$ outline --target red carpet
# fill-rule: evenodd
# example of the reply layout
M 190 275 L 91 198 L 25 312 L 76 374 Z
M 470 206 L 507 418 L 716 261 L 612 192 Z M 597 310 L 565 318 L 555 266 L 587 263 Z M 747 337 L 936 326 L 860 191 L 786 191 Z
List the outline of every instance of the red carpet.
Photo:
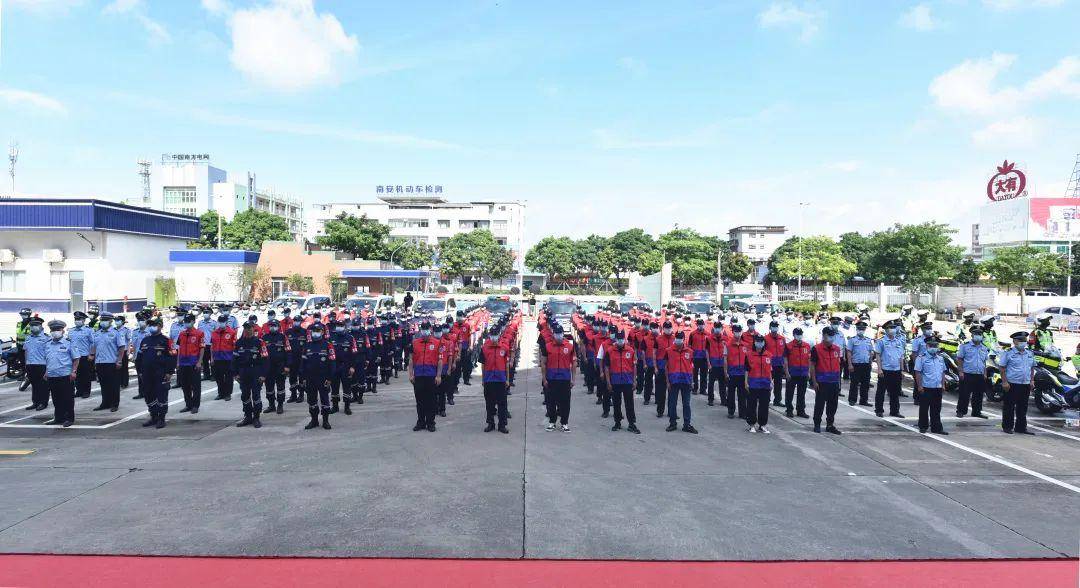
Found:
M 0 557 L 0 586 L 132 587 L 149 588 L 165 587 L 256 586 L 263 588 L 290 587 L 302 585 L 383 587 L 406 585 L 411 587 L 560 586 L 588 587 L 607 586 L 622 588 L 671 585 L 688 588 L 699 586 L 871 586 L 884 588 L 937 586 L 948 587 L 1032 586 L 1040 588 L 1077 587 L 1080 582 L 1077 560 L 907 561 L 846 562 L 675 562 L 495 560 L 333 559 L 303 558 L 212 558 L 99 556 L 4 555 Z

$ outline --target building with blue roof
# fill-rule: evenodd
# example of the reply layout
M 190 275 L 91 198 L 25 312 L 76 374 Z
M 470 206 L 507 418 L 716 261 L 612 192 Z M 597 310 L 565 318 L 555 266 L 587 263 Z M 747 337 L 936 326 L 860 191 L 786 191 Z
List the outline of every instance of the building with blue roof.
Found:
M 198 218 L 93 199 L 0 198 L 0 312 L 17 312 L 20 308 L 29 307 L 40 313 L 70 313 L 94 305 L 111 312 L 134 312 L 153 299 L 161 281 L 174 278 L 168 252 L 185 247 L 186 242 L 200 238 Z

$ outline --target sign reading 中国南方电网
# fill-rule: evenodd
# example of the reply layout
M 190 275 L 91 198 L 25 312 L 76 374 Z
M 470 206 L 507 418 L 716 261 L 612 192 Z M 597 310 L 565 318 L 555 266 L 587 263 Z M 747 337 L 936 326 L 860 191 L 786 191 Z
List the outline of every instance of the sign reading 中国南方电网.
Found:
M 208 162 L 210 158 L 209 154 L 162 154 L 162 163 L 172 163 L 195 162 Z
M 443 191 L 443 186 L 439 185 L 376 185 L 376 193 L 381 194 L 441 194 Z
M 990 178 L 986 189 L 988 198 L 992 201 L 1001 201 L 1026 196 L 1027 178 L 1021 170 L 1015 168 L 1015 163 L 1009 163 L 1006 159 L 1002 165 L 997 167 L 997 173 Z

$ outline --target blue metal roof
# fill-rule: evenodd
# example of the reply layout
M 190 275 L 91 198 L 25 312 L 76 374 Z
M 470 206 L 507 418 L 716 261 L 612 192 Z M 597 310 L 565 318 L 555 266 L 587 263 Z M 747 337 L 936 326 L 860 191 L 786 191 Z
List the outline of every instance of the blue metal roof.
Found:
M 343 269 L 341 272 L 341 277 L 346 278 L 420 278 L 437 277 L 440 273 L 436 271 L 412 270 L 393 270 L 371 269 Z
M 197 239 L 200 235 L 198 218 L 92 199 L 41 199 L 15 198 L 0 200 L 0 230 L 14 231 L 21 230 L 45 231 L 74 230 L 119 232 L 182 239 Z
M 260 257 L 260 252 L 241 250 L 214 250 L 184 249 L 182 250 L 170 250 L 169 255 L 169 261 L 175 263 L 232 263 L 257 264 Z

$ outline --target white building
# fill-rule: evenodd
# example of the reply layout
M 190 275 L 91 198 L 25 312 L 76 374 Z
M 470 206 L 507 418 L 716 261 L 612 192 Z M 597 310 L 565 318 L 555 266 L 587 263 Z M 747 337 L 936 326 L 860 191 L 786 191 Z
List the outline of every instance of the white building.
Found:
M 217 211 L 225 220 L 230 220 L 238 213 L 252 208 L 274 214 L 285 219 L 294 238 L 299 240 L 304 234 L 304 205 L 302 199 L 270 189 L 259 188 L 250 174 L 234 175 L 211 165 L 209 154 L 167 154 L 162 156 L 161 162 L 154 164 L 151 174 L 151 194 L 149 202 L 129 202 L 168 212 L 198 217 L 210 210 Z
M 457 234 L 479 229 L 488 229 L 500 244 L 506 247 L 515 257 L 515 268 L 519 273 L 523 270 L 525 203 L 517 201 L 487 201 L 449 202 L 440 195 L 422 193 L 379 196 L 379 202 L 313 204 L 309 213 L 308 239 L 312 241 L 325 234 L 325 223 L 343 213 L 359 217 L 364 215 L 389 226 L 391 238 L 423 242 L 434 246 Z
M 244 279 L 244 273 L 255 271 L 260 255 L 258 251 L 227 250 L 177 249 L 169 252 L 169 260 L 175 267 L 176 293 L 178 302 L 230 302 L 248 299 L 249 280 Z
M 775 251 L 786 239 L 786 226 L 739 226 L 729 230 L 729 244 L 733 252 L 741 253 L 756 263 L 767 261 Z
M 160 281 L 173 278 L 173 269 L 169 261 L 169 251 L 184 247 L 185 243 L 199 237 L 199 219 L 97 200 L 45 199 L 20 199 L 0 199 L 0 313 L 16 312 L 25 306 L 41 313 L 66 313 L 86 309 L 90 303 L 110 312 L 136 311 L 155 298 Z

